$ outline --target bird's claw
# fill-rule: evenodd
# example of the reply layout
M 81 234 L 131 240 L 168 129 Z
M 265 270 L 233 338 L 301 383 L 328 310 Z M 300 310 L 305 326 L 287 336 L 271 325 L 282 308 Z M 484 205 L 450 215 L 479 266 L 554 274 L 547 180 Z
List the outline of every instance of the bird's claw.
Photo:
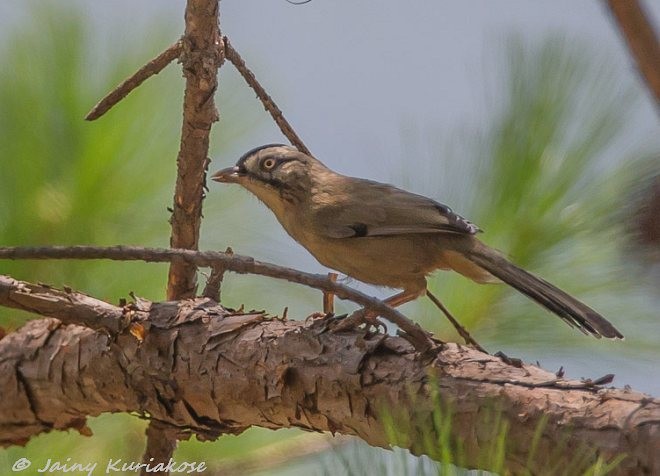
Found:
M 363 310 L 358 310 L 353 313 L 334 326 L 332 329 L 333 332 L 338 332 L 355 329 L 363 324 L 367 332 L 371 332 L 373 327 L 374 332 L 378 333 L 381 328 L 386 335 L 387 331 L 387 328 L 385 324 L 375 316 Z
M 336 315 L 333 313 L 327 313 L 315 312 L 308 316 L 305 320 L 306 324 L 311 321 L 311 328 L 314 328 L 318 330 L 318 333 L 323 333 L 336 327 L 340 321 L 346 318 L 348 314 Z
M 307 323 L 311 320 L 313 321 L 330 319 L 335 317 L 334 313 L 333 313 L 314 312 L 305 318 L 305 322 Z
M 373 327 L 374 333 L 378 334 L 381 328 L 383 334 L 387 334 L 388 330 L 386 324 L 381 320 L 376 317 L 365 317 L 364 323 L 366 328 L 369 333 Z

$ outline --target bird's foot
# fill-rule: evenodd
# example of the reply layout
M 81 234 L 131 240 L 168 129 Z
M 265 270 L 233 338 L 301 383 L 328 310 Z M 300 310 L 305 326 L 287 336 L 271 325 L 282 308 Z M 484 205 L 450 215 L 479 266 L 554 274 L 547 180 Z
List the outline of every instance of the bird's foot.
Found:
M 387 326 L 373 314 L 361 308 L 360 310 L 356 311 L 341 321 L 332 328 L 332 332 L 339 332 L 347 330 L 352 330 L 362 325 L 364 325 L 367 331 L 371 332 L 372 328 L 376 334 L 382 329 L 383 333 L 387 333 Z
M 310 328 L 316 329 L 319 333 L 323 333 L 329 330 L 332 330 L 347 317 L 347 314 L 337 315 L 331 313 L 315 312 L 305 318 L 305 323 L 310 324 Z
M 332 313 L 314 312 L 305 318 L 305 322 L 314 321 L 319 321 L 336 318 L 334 317 L 337 317 Z

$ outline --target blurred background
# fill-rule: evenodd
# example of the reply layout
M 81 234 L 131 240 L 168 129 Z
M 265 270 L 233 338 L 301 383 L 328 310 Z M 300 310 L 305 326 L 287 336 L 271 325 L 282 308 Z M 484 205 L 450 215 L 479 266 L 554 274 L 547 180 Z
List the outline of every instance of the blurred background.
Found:
M 221 26 L 315 156 L 340 173 L 392 183 L 443 202 L 484 229 L 483 240 L 602 312 L 627 336 L 621 343 L 586 338 L 505 286 L 479 286 L 459 276 L 437 275 L 430 286 L 483 346 L 556 370 L 562 365 L 568 377 L 594 377 L 616 373 L 615 383 L 660 396 L 660 242 L 659 231 L 660 123 L 652 97 L 641 81 L 604 3 L 596 0 L 417 2 L 363 0 L 343 3 L 317 0 L 296 7 L 282 0 L 222 0 Z M 167 246 L 184 82 L 177 64 L 154 77 L 97 122 L 85 123 L 83 116 L 111 88 L 174 41 L 183 31 L 184 0 L 117 0 L 110 2 L 3 0 L 0 11 L 0 245 L 77 244 Z M 175 456 L 179 460 L 203 460 L 222 474 L 319 474 L 362 474 L 361 468 L 378 466 L 391 474 L 431 474 L 437 470 L 431 461 L 345 443 L 329 451 L 327 439 L 293 430 L 271 431 L 252 429 L 239 436 L 226 436 L 216 443 L 182 442 Z M 204 207 L 201 248 L 233 251 L 312 272 L 328 272 L 282 231 L 271 213 L 241 189 L 212 183 Z M 22 279 L 72 287 L 115 303 L 131 291 L 153 300 L 163 299 L 168 266 L 138 263 L 40 261 L 1 262 L 0 273 Z M 221 119 L 212 132 L 211 171 L 233 164 L 242 153 L 259 144 L 286 141 L 229 63 L 221 69 L 217 98 Z M 138 462 L 143 451 L 145 423 L 127 415 L 106 415 L 92 420 L 93 438 L 61 433 L 36 437 L 24 448 L 0 449 L 0 472 L 4 474 L 18 457 L 55 454 L 93 461 L 110 457 Z M 223 286 L 224 305 L 280 312 L 288 305 L 290 317 L 303 318 L 321 307 L 321 293 L 261 277 L 229 275 Z M 431 304 L 421 299 L 402 310 L 446 340 L 459 340 Z M 0 326 L 14 330 L 30 316 L 0 308 Z M 643 3 L 657 25 L 660 16 L 660 2 Z M 381 297 L 388 293 L 353 282 L 356 287 Z M 336 310 L 347 313 L 356 306 L 338 301 Z M 291 461 L 287 455 L 312 455 Z

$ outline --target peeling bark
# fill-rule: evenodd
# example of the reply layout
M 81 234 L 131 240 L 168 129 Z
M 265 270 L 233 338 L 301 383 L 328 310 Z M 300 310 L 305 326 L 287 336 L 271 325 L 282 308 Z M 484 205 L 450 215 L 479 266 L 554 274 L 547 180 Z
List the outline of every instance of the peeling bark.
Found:
M 431 356 L 419 354 L 404 338 L 354 331 L 342 333 L 328 332 L 324 320 L 306 322 L 271 319 L 262 314 L 231 314 L 210 299 L 148 304 L 138 315 L 145 330 L 143 342 L 127 331 L 112 337 L 107 333 L 49 318 L 32 321 L 0 341 L 0 444 L 23 444 L 38 433 L 71 427 L 86 433 L 85 418 L 107 412 L 135 412 L 206 440 L 227 433 L 237 434 L 254 425 L 274 429 L 288 427 L 355 435 L 375 446 L 389 447 L 387 421 L 390 417 L 409 430 L 407 440 L 395 442 L 419 454 L 433 452 L 423 441 L 438 441 L 439 429 L 433 425 L 435 408 L 451 409 L 450 442 L 463 448 L 462 466 L 488 469 L 479 458 L 497 437 L 490 415 L 499 415 L 509 423 L 505 453 L 505 468 L 517 474 L 528 464 L 530 444 L 540 424 L 539 442 L 529 464 L 533 474 L 547 474 L 550 468 L 575 460 L 586 447 L 607 460 L 625 452 L 627 456 L 613 474 L 658 474 L 660 470 L 660 401 L 632 391 L 599 388 L 584 382 L 570 381 L 531 365 L 511 366 L 500 359 L 463 346 L 448 343 Z M 587 465 L 597 457 L 592 452 L 578 464 Z
M 76 323 L 95 329 L 105 329 L 112 333 L 117 333 L 126 328 L 130 321 L 130 316 L 125 315 L 122 309 L 81 293 L 67 289 L 61 291 L 44 284 L 33 284 L 16 280 L 7 276 L 0 275 L 0 303 L 5 306 L 45 316 L 57 318 L 65 323 Z

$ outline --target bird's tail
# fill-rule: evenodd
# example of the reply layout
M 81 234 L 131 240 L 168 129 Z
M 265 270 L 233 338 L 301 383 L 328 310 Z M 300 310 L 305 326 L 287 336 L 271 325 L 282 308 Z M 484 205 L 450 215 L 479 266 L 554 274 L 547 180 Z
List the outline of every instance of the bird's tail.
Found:
M 586 334 L 591 334 L 596 337 L 617 338 L 623 338 L 622 334 L 608 321 L 593 309 L 553 285 L 515 265 L 506 259 L 498 252 L 475 240 L 475 246 L 468 250 L 463 250 L 463 255 L 470 261 L 519 291 L 554 313 L 570 325 L 577 328 Z

